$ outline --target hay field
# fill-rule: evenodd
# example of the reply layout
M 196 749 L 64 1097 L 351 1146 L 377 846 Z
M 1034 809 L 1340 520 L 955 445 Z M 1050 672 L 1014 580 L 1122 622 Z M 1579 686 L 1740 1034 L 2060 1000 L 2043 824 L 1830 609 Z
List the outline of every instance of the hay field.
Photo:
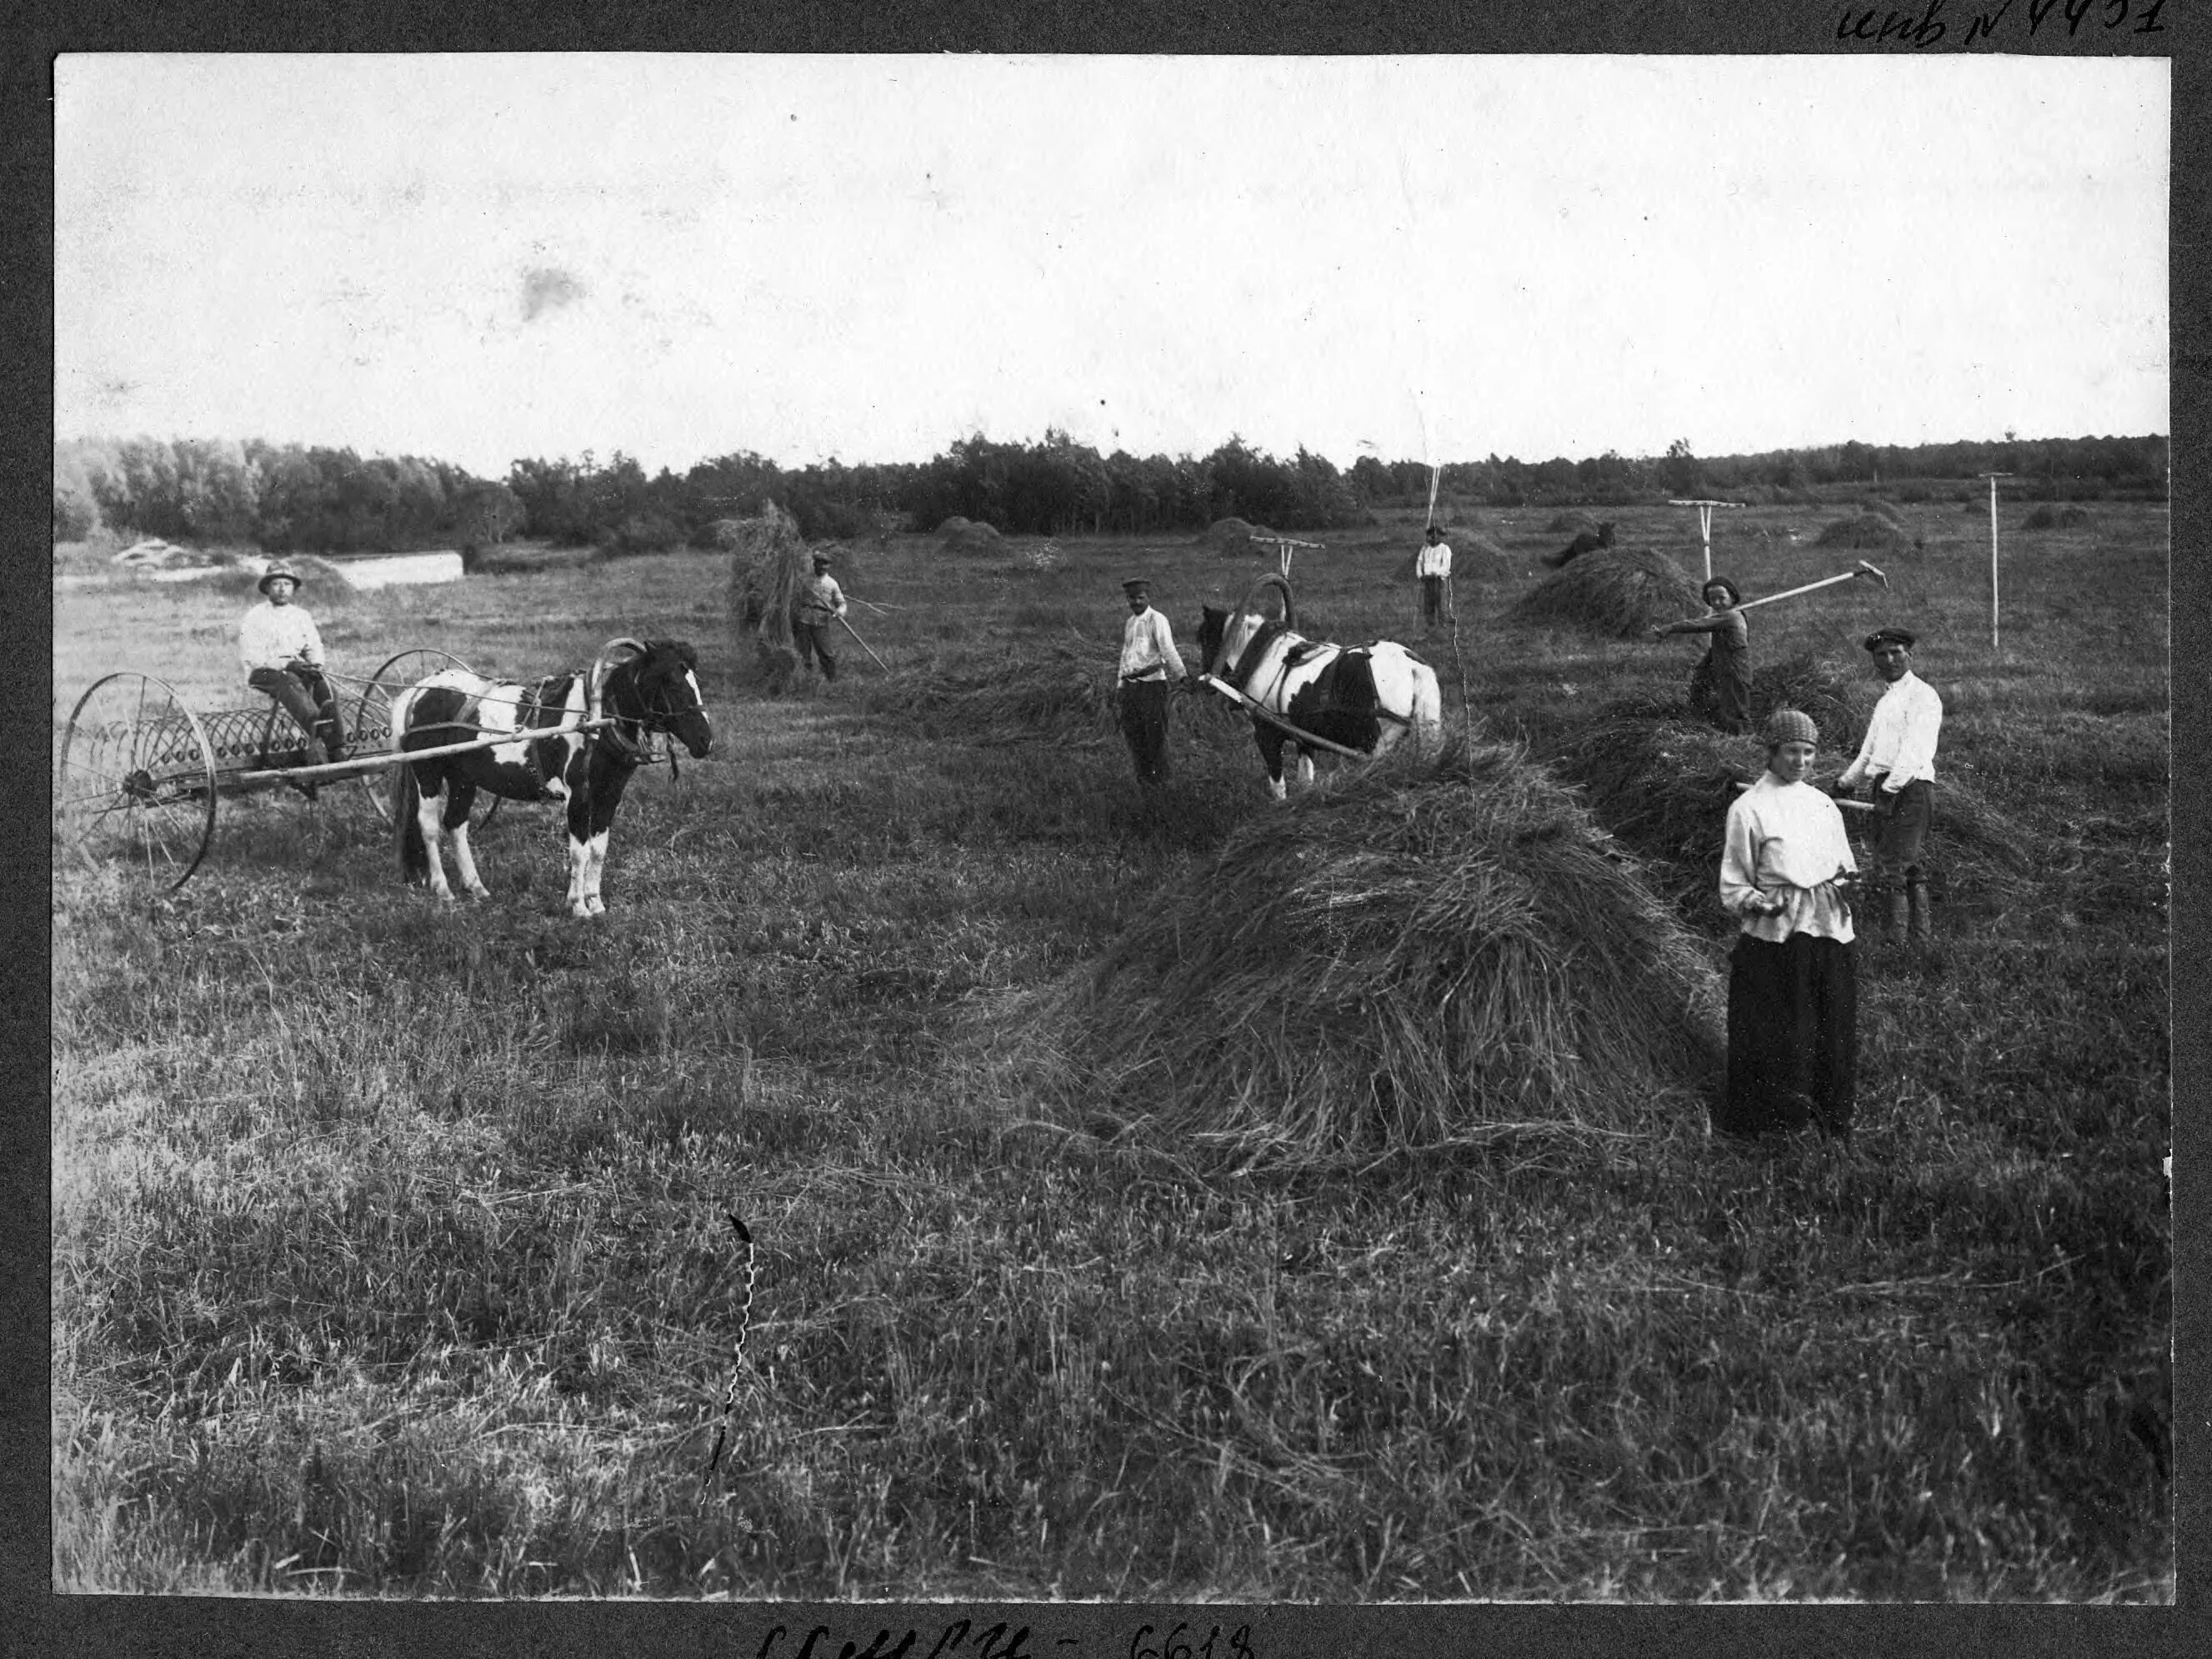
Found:
M 53 895 L 54 1574 L 64 1588 L 358 1595 L 1620 1599 L 2171 1599 L 2166 944 L 2166 514 L 2136 506 L 2006 542 L 2005 650 L 1989 650 L 1983 523 L 1945 502 L 1900 509 L 1924 551 L 1893 557 L 1886 596 L 1849 586 L 1753 613 L 1754 665 L 1811 660 L 1860 677 L 1866 628 L 1905 621 L 1948 708 L 1942 765 L 1974 814 L 1944 850 L 1936 951 L 1863 953 L 1861 1138 L 1853 1152 L 1713 1145 L 1690 1060 L 1659 1057 L 1650 1091 L 1547 1133 L 1536 1090 L 1518 1128 L 1413 1156 L 1273 1157 L 1194 1133 L 1188 1091 L 1156 1121 L 1133 1109 L 1127 1067 L 1069 1066 L 1039 1035 L 1055 997 L 1097 1015 L 1234 868 L 1346 845 L 1346 813 L 1393 812 L 1449 837 L 1462 819 L 1401 792 L 1458 785 L 1396 776 L 1270 808 L 1248 734 L 1217 710 L 1178 700 L 1170 786 L 1139 794 L 1107 700 L 1126 574 L 1148 575 L 1181 640 L 1261 568 L 1187 544 L 1064 540 L 1053 568 L 897 536 L 841 564 L 856 625 L 894 672 L 848 649 L 846 680 L 769 698 L 745 675 L 722 553 L 659 556 L 351 596 L 306 592 L 341 670 L 426 644 L 518 677 L 577 665 L 617 634 L 693 640 L 719 733 L 713 759 L 639 778 L 615 830 L 602 923 L 568 921 L 556 814 L 508 806 L 478 845 L 493 902 L 448 911 L 399 886 L 395 854 L 349 799 L 225 803 L 216 850 L 183 893 L 149 909 L 105 873 L 59 870 Z M 1550 511 L 1455 510 L 1504 554 L 1458 563 L 1456 633 L 1418 639 L 1417 514 L 1297 556 L 1306 632 L 1407 640 L 1437 664 L 1452 732 L 1588 775 L 1585 799 L 1668 951 L 1718 965 L 1727 931 L 1703 901 L 1696 796 L 1757 752 L 1670 725 L 1698 647 L 1510 620 L 1559 538 Z M 71 563 L 56 592 L 56 717 L 106 667 L 159 672 L 198 705 L 241 704 L 230 635 L 250 592 L 150 585 Z M 1844 568 L 1853 556 L 1814 546 L 1835 505 L 1717 514 L 1715 566 L 1755 597 Z M 724 1211 L 738 1210 L 760 1243 L 749 1375 L 722 1472 L 705 1477 L 738 1289 Z M 1608 507 L 1625 539 L 1701 573 L 1692 514 Z M 1431 928 L 1412 965 L 1435 970 L 1449 938 Z M 1634 708 L 1660 738 L 1620 738 Z

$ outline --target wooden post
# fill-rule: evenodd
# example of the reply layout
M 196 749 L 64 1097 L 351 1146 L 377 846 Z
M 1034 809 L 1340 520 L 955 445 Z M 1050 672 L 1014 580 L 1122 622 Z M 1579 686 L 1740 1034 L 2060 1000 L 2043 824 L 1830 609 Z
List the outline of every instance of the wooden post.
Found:
M 2014 476 L 2008 473 L 1992 472 L 1981 475 L 1990 481 L 1990 611 L 1991 648 L 1993 655 L 1999 651 L 1999 566 L 1997 479 Z
M 1692 507 L 1698 510 L 1701 535 L 1704 546 L 1704 580 L 1709 581 L 1713 574 L 1711 554 L 1711 528 L 1712 510 L 1716 507 L 1740 507 L 1743 503 L 1709 500 L 1670 500 L 1668 504 L 1682 507 Z

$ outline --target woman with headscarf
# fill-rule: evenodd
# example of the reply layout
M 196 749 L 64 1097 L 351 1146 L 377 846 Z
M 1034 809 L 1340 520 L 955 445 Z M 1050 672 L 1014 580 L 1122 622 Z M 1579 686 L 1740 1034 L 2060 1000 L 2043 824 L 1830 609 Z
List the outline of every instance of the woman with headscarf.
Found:
M 1818 729 L 1803 712 L 1781 708 L 1765 723 L 1766 769 L 1728 810 L 1719 888 L 1721 902 L 1742 925 L 1732 951 L 1729 994 L 1727 1079 L 1715 1126 L 1724 1133 L 1746 1136 L 1814 1125 L 1826 1136 L 1849 1139 L 1856 1085 L 1856 988 L 1852 925 L 1848 901 L 1857 868 L 1834 799 L 1804 781 L 1817 751 Z
M 1752 676 L 1747 647 L 1747 625 L 1741 610 L 1741 592 L 1727 577 L 1709 577 L 1700 594 L 1709 611 L 1705 617 L 1655 625 L 1653 634 L 1661 636 L 1700 632 L 1709 635 L 1709 647 L 1692 674 L 1689 692 L 1690 708 L 1724 732 L 1739 735 L 1749 730 Z

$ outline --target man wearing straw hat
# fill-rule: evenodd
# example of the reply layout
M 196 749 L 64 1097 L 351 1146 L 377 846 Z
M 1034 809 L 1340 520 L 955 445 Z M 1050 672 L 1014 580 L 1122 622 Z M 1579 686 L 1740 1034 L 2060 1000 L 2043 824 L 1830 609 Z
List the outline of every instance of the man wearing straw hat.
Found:
M 323 675 L 324 651 L 317 627 L 305 608 L 293 602 L 301 578 L 289 564 L 272 562 L 256 585 L 265 599 L 246 613 L 240 626 L 240 654 L 250 686 L 276 700 L 308 735 L 323 744 L 329 762 L 345 758 L 343 728 L 334 693 Z
M 1931 817 L 1936 755 L 1942 716 L 1941 696 L 1911 671 L 1915 635 L 1902 628 L 1883 627 L 1862 641 L 1887 687 L 1875 707 L 1857 756 L 1835 781 L 1840 791 L 1867 782 L 1878 810 L 1872 884 L 1883 894 L 1887 937 L 1924 945 L 1932 939 L 1932 920 L 1925 876 L 1924 844 Z
M 829 573 L 832 561 L 828 552 L 817 550 L 811 555 L 812 575 L 799 588 L 793 617 L 793 636 L 803 669 L 818 658 L 823 684 L 833 683 L 836 675 L 836 665 L 830 643 L 830 628 L 845 616 L 848 605 L 838 584 Z
M 1171 683 L 1190 684 L 1190 677 L 1174 644 L 1166 617 L 1151 607 L 1148 581 L 1133 578 L 1122 583 L 1130 606 L 1119 664 L 1117 715 L 1139 781 L 1148 786 L 1163 781 L 1167 775 L 1168 695 Z
M 1453 550 L 1443 540 L 1441 527 L 1431 522 L 1425 531 L 1426 542 L 1416 556 L 1416 573 L 1421 586 L 1422 620 L 1425 627 L 1432 629 L 1443 614 L 1445 586 L 1449 577 Z
M 1765 722 L 1766 770 L 1728 810 L 1719 884 L 1721 902 L 1742 925 L 1730 957 L 1726 1085 L 1714 1125 L 1723 1133 L 1747 1136 L 1812 1125 L 1826 1136 L 1848 1139 L 1854 1107 L 1856 1055 L 1854 934 L 1848 900 L 1856 867 L 1835 801 L 1804 781 L 1817 751 L 1818 729 L 1803 712 L 1784 708 Z

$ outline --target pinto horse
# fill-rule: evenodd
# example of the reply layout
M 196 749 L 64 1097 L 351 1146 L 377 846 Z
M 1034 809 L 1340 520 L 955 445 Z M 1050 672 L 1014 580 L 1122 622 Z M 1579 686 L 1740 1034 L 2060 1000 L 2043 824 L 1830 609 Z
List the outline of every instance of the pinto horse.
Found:
M 1258 706 L 1253 718 L 1255 734 L 1275 800 L 1286 799 L 1283 753 L 1288 744 L 1297 746 L 1301 785 L 1311 784 L 1313 749 L 1264 716 L 1271 714 L 1317 738 L 1376 757 L 1387 752 L 1409 732 L 1424 743 L 1441 730 L 1440 685 L 1432 669 L 1400 643 L 1382 641 L 1357 648 L 1309 641 L 1295 632 L 1295 605 L 1286 579 L 1270 574 L 1261 578 L 1234 611 L 1204 606 L 1197 638 L 1204 671 L 1233 686 Z M 1278 587 L 1283 598 L 1284 620 L 1272 621 L 1249 605 L 1261 587 Z
M 478 876 L 469 844 L 468 816 L 479 788 L 504 799 L 565 802 L 569 860 L 568 909 L 578 919 L 604 912 L 600 890 L 610 828 L 630 776 L 646 758 L 650 734 L 663 733 L 679 740 L 695 759 L 707 757 L 713 736 L 696 676 L 696 653 L 687 642 L 621 641 L 611 642 L 590 671 L 558 675 L 528 684 L 489 681 L 462 670 L 441 671 L 397 695 L 391 711 L 396 749 L 404 753 L 512 732 L 516 741 L 397 765 L 392 798 L 403 872 L 410 882 L 426 882 L 438 899 L 453 901 L 440 845 L 441 830 L 450 831 L 462 888 L 475 898 L 490 896 Z

